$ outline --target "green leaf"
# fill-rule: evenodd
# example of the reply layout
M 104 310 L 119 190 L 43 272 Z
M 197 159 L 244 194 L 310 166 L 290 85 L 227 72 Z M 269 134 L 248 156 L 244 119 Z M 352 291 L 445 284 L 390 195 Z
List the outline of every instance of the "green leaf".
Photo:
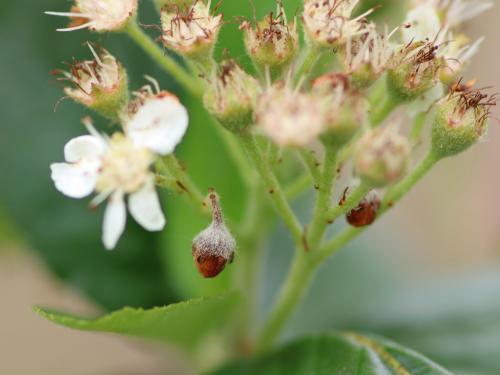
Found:
M 41 308 L 35 306 L 35 311 L 41 316 L 57 324 L 71 328 L 86 331 L 116 333 L 136 337 L 152 339 L 167 342 L 192 349 L 206 334 L 226 324 L 233 310 L 239 300 L 238 294 L 233 292 L 214 297 L 197 299 L 147 310 L 127 307 L 95 319 L 89 319 L 77 317 Z
M 293 343 L 278 351 L 256 360 L 240 362 L 213 373 L 210 375 L 275 375 L 279 374 L 298 375 L 451 375 L 451 373 L 419 354 L 389 341 L 383 339 L 351 333 L 335 334 L 303 339 Z

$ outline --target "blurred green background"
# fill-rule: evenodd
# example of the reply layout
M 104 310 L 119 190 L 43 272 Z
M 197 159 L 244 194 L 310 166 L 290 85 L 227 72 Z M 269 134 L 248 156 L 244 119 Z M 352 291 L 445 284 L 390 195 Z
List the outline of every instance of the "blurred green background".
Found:
M 62 62 L 89 57 L 83 42 L 95 39 L 123 61 L 131 77 L 131 88 L 141 87 L 144 73 L 158 78 L 163 88 L 177 92 L 190 109 L 192 119 L 189 133 L 179 152 L 202 187 L 214 186 L 221 192 L 227 213 L 235 218 L 244 216 L 241 203 L 245 192 L 217 136 L 195 103 L 190 103 L 168 77 L 123 35 L 93 35 L 86 32 L 56 33 L 55 28 L 65 24 L 66 20 L 42 15 L 44 10 L 66 10 L 70 1 L 45 0 L 1 0 L 0 5 L 0 172 L 0 294 L 2 310 L 0 324 L 0 374 L 165 374 L 190 373 L 178 355 L 165 356 L 160 349 L 120 339 L 69 331 L 39 320 L 29 308 L 38 303 L 81 313 L 115 309 L 125 305 L 148 307 L 215 292 L 228 286 L 230 271 L 211 283 L 201 279 L 191 265 L 190 240 L 206 223 L 173 193 L 163 197 L 169 223 L 166 231 L 159 235 L 147 234 L 130 220 L 124 237 L 116 251 L 106 253 L 100 242 L 101 211 L 89 211 L 87 202 L 67 199 L 55 191 L 49 175 L 49 163 L 61 160 L 65 141 L 84 132 L 79 120 L 88 112 L 75 104 L 64 100 L 54 109 L 63 93 L 49 72 L 62 66 Z M 498 168 L 500 137 L 498 126 L 493 124 L 487 141 L 463 155 L 443 162 L 400 206 L 377 226 L 324 266 L 286 334 L 287 338 L 332 329 L 371 330 L 410 346 L 460 374 L 492 375 L 500 373 L 500 176 Z M 484 34 L 487 38 L 467 77 L 477 77 L 480 86 L 493 85 L 500 87 L 498 39 L 497 8 L 470 24 L 467 30 L 474 38 Z M 268 243 L 261 283 L 262 314 L 265 312 L 287 268 L 292 249 L 283 228 L 279 226 Z M 219 44 L 218 55 L 227 47 L 233 56 L 246 62 L 234 15 L 251 14 L 251 6 L 247 0 L 227 0 L 221 5 L 227 22 Z M 148 0 L 141 0 L 141 23 L 158 24 L 157 16 Z M 387 0 L 380 19 L 392 19 L 403 2 Z M 254 0 L 259 17 L 275 8 L 270 0 Z M 307 215 L 311 197 L 306 194 L 297 204 L 297 211 Z M 300 0 L 284 0 L 289 16 L 296 14 Z M 112 126 L 96 118 L 101 128 L 112 130 Z

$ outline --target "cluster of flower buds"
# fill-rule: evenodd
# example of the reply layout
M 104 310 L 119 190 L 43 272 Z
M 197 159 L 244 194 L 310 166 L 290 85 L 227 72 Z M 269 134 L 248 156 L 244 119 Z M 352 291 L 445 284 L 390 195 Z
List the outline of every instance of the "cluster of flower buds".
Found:
M 116 132 L 110 137 L 97 131 L 88 118 L 84 122 L 90 134 L 78 137 L 69 141 L 64 148 L 65 162 L 52 164 L 52 178 L 57 189 L 64 194 L 73 198 L 83 198 L 95 191 L 98 195 L 92 202 L 93 207 L 108 199 L 108 204 L 104 215 L 103 234 L 103 243 L 107 249 L 114 249 L 125 228 L 126 212 L 124 197 L 128 196 L 129 211 L 136 221 L 148 231 L 161 231 L 166 223 L 154 185 L 154 175 L 151 168 L 157 157 L 172 153 L 185 134 L 188 124 L 188 115 L 186 110 L 174 95 L 149 88 L 136 93 L 137 99 L 132 102 L 122 116 L 123 132 Z
M 299 41 L 297 30 L 297 26 L 296 21 L 288 22 L 282 3 L 278 3 L 276 14 L 271 12 L 268 16 L 252 25 L 251 22 L 246 21 L 241 24 L 240 28 L 244 33 L 244 41 L 248 53 L 255 65 L 262 71 L 268 71 L 272 77 L 277 77 L 291 64 L 298 51 Z
M 58 16 L 69 17 L 71 21 L 67 28 L 58 29 L 58 31 L 71 31 L 83 29 L 89 29 L 100 33 L 105 32 L 120 31 L 124 29 L 127 25 L 136 15 L 138 4 L 138 0 L 75 0 L 74 4 L 69 12 L 45 12 L 48 14 Z
M 222 15 L 212 15 L 210 10 L 211 0 L 206 3 L 202 0 L 198 0 L 189 5 L 185 2 L 171 2 L 163 7 L 161 11 L 161 20 L 162 34 L 161 39 L 166 47 L 185 57 L 204 64 L 212 58 L 213 53 L 213 49 L 217 41 L 220 29 L 222 25 Z

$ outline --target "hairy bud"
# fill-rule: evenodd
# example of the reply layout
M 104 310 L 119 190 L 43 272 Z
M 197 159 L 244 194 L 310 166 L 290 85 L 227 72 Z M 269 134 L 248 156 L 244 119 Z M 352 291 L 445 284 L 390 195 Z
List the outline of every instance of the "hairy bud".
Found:
M 394 183 L 400 180 L 406 173 L 409 162 L 410 146 L 408 140 L 400 135 L 391 127 L 374 129 L 368 132 L 359 142 L 356 148 L 355 157 L 355 168 L 356 172 L 361 178 L 363 182 L 373 187 L 383 187 Z
M 480 90 L 473 90 L 466 87 L 462 88 L 458 85 L 455 85 L 452 92 L 436 104 L 435 115 L 433 122 L 432 133 L 432 142 L 433 152 L 440 157 L 446 157 L 455 155 L 464 151 L 477 142 L 486 133 L 491 106 L 496 105 L 496 100 L 495 96 L 490 96 L 484 93 Z
M 322 101 L 318 100 L 317 96 L 296 91 L 281 84 L 276 84 L 265 91 L 258 99 L 256 110 L 256 124 L 261 127 L 265 134 L 280 146 L 299 147 L 307 146 L 317 139 L 319 135 L 323 132 L 325 124 L 325 111 L 326 107 Z
M 330 73 L 317 78 L 313 83 L 313 93 L 324 100 L 326 106 L 325 123 L 325 132 L 322 137 L 325 144 L 331 145 L 337 147 L 341 147 L 349 142 L 363 127 L 366 121 L 368 110 L 368 105 L 366 99 L 356 90 L 351 88 L 348 75 L 341 73 Z
M 224 127 L 233 132 L 239 132 L 245 129 L 253 123 L 254 111 L 257 96 L 261 90 L 258 81 L 253 77 L 248 74 L 233 60 L 228 60 L 221 63 L 219 71 L 214 71 L 211 78 L 204 97 L 204 103 L 206 107 L 217 119 Z
M 70 17 L 71 21 L 67 28 L 58 29 L 58 31 L 72 31 L 86 28 L 98 32 L 120 31 L 124 29 L 127 25 L 136 15 L 138 4 L 138 0 L 76 0 L 70 12 L 45 12 L 46 14 L 66 17 Z
M 186 57 L 198 61 L 203 61 L 212 56 L 214 47 L 217 41 L 220 29 L 222 25 L 222 15 L 214 15 L 210 14 L 210 10 L 211 0 L 206 3 L 200 0 L 195 2 L 189 7 L 186 2 L 182 5 L 173 4 L 162 9 L 161 16 L 161 21 L 163 33 L 161 38 L 165 46 Z
M 247 52 L 256 66 L 262 70 L 269 69 L 273 78 L 279 76 L 283 71 L 292 61 L 298 51 L 298 40 L 297 26 L 295 21 L 288 23 L 283 6 L 279 3 L 275 16 L 273 12 L 253 26 L 250 22 L 246 21 L 241 24 L 240 28 L 244 33 L 244 40 Z
M 416 99 L 424 94 L 437 84 L 438 73 L 440 66 L 440 62 L 436 59 L 439 46 L 432 43 L 416 42 L 407 45 L 398 51 L 389 62 L 389 66 L 387 78 L 388 92 L 397 102 L 408 102 Z
M 129 98 L 128 91 L 128 78 L 125 69 L 107 50 L 101 49 L 98 54 L 90 44 L 88 45 L 95 59 L 75 63 L 70 66 L 70 71 L 56 71 L 55 74 L 60 74 L 63 76 L 58 80 L 71 82 L 72 86 L 64 88 L 65 94 L 72 99 L 86 106 L 107 118 L 117 120 L 121 111 L 127 103 Z
M 212 190 L 209 194 L 209 198 L 212 208 L 213 219 L 211 224 L 194 238 L 192 245 L 192 254 L 200 274 L 207 278 L 213 278 L 220 274 L 224 269 L 227 263 L 231 263 L 234 258 L 236 242 L 224 223 L 223 215 L 220 207 L 218 195 Z

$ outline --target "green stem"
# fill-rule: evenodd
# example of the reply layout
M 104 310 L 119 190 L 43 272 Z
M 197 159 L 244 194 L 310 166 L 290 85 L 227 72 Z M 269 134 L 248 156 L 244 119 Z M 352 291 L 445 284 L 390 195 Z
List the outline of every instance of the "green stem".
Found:
M 297 84 L 303 80 L 308 80 L 313 72 L 316 65 L 320 58 L 323 53 L 322 49 L 309 45 L 308 45 L 304 52 L 304 56 L 300 64 L 296 70 L 295 74 L 294 83 Z
M 191 94 L 196 97 L 201 97 L 202 93 L 202 89 L 194 75 L 188 72 L 173 58 L 165 54 L 163 50 L 140 28 L 137 22 L 133 21 L 128 24 L 124 31 L 134 42 L 138 45 L 156 62 L 166 71 L 170 74 L 173 79 L 177 81 Z
M 301 149 L 299 152 L 302 160 L 308 169 L 316 185 L 318 184 L 321 178 L 321 170 L 320 168 L 321 164 L 317 159 L 313 151 L 306 149 Z
M 259 352 L 267 351 L 273 345 L 288 321 L 295 308 L 302 299 L 310 283 L 315 270 L 314 264 L 311 263 L 310 254 L 302 251 L 298 251 L 295 256 L 289 272 L 278 297 L 275 307 L 270 314 L 269 318 L 264 326 L 258 339 L 257 347 Z
M 427 116 L 427 112 L 422 112 L 415 117 L 409 138 L 409 139 L 413 144 L 417 144 L 419 141 L 426 123 Z
M 202 214 L 210 218 L 211 214 L 205 203 L 205 195 L 200 191 L 181 165 L 178 159 L 173 155 L 168 155 L 158 160 L 157 167 L 161 173 L 166 174 L 173 178 L 178 189 L 181 193 L 185 193 L 196 208 L 199 209 Z
M 398 107 L 400 103 L 390 95 L 386 95 L 385 99 L 384 99 L 383 103 L 372 103 L 371 107 L 370 122 L 372 127 L 374 128 L 380 125 L 394 110 L 394 109 Z
M 341 204 L 337 205 L 329 210 L 326 215 L 328 221 L 332 222 L 344 215 L 345 215 L 358 206 L 358 205 L 366 196 L 372 189 L 368 184 L 361 183 L 358 187 L 347 196 L 345 201 Z
M 311 187 L 312 183 L 312 178 L 309 174 L 305 173 L 294 181 L 289 184 L 285 189 L 284 192 L 288 200 L 293 200 L 302 193 L 306 190 Z
M 353 228 L 351 227 L 346 229 L 326 244 L 316 252 L 305 253 L 301 251 L 297 252 L 290 271 L 285 281 L 276 305 L 262 331 L 259 341 L 259 347 L 260 351 L 264 351 L 270 348 L 278 337 L 296 307 L 300 302 L 318 267 L 329 257 L 337 252 L 349 242 L 361 234 L 369 227 L 359 228 Z M 405 194 L 409 192 L 436 163 L 440 159 L 431 152 L 416 168 L 411 174 L 398 184 L 394 186 L 390 195 L 384 199 L 379 216 L 381 216 L 394 206 Z
M 314 250 L 320 244 L 322 240 L 329 222 L 326 215 L 331 206 L 333 188 L 337 171 L 337 165 L 339 152 L 337 148 L 331 147 L 326 147 L 322 173 L 317 188 L 317 198 L 308 235 L 308 248 Z
M 267 162 L 263 157 L 261 151 L 256 142 L 255 138 L 251 134 L 242 135 L 242 143 L 248 154 L 253 161 L 268 191 L 270 198 L 274 204 L 276 210 L 282 218 L 290 231 L 297 246 L 303 242 L 303 229 L 301 224 L 289 204 L 277 178 L 270 167 Z

